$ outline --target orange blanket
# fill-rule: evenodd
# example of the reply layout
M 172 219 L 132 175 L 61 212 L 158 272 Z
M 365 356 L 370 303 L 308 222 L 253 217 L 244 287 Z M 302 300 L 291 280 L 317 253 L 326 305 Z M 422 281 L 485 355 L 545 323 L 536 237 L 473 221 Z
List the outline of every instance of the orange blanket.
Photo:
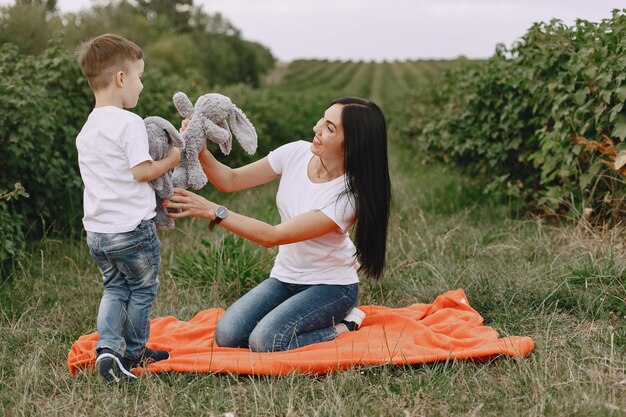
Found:
M 202 311 L 189 321 L 180 321 L 173 317 L 156 318 L 151 321 L 151 336 L 148 344 L 150 348 L 171 351 L 171 359 L 152 364 L 145 368 L 136 368 L 133 373 L 174 371 L 179 372 L 251 374 L 260 375 L 283 375 L 291 373 L 322 374 L 338 371 L 360 365 L 401 364 L 414 364 L 457 359 L 486 360 L 497 355 L 526 356 L 533 348 L 533 341 L 528 337 L 513 336 L 501 338 L 494 329 L 484 326 L 482 317 L 470 306 L 463 290 L 459 289 L 439 295 L 432 304 L 418 304 L 396 309 L 379 306 L 360 306 L 367 314 L 359 331 L 346 333 L 331 341 L 312 345 L 286 352 L 266 353 L 257 353 L 241 348 L 225 348 L 215 345 L 213 337 L 216 323 L 224 310 L 215 308 Z M 81 370 L 93 370 L 95 362 L 95 346 L 98 339 L 97 332 L 80 337 L 73 345 L 68 355 L 67 366 L 72 374 L 76 374 Z

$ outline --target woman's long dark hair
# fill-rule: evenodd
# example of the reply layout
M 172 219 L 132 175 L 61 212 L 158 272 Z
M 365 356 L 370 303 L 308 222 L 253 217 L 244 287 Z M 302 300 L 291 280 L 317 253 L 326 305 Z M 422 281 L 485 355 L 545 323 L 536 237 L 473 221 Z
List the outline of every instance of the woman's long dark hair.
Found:
M 344 156 L 347 190 L 355 196 L 356 206 L 356 215 L 354 239 L 357 258 L 361 264 L 360 271 L 371 277 L 381 277 L 384 268 L 386 252 L 386 242 L 391 199 L 391 188 L 388 164 L 386 122 L 382 111 L 374 102 L 354 97 L 348 97 L 335 100 L 331 104 L 343 104 L 342 119 L 344 135 Z

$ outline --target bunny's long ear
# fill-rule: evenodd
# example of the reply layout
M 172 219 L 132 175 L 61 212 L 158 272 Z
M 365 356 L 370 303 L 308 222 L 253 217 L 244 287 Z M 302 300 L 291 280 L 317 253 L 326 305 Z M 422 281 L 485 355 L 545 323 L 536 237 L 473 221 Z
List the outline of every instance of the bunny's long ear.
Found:
M 185 144 L 183 139 L 181 135 L 177 129 L 167 120 L 163 118 L 156 116 L 151 116 L 145 119 L 146 124 L 150 123 L 156 126 L 166 132 L 170 139 L 172 145 L 181 149 L 184 149 Z
M 170 138 L 172 145 L 182 150 L 185 148 L 185 143 L 182 137 L 182 136 L 176 128 L 170 123 L 166 121 L 167 123 L 163 126 L 165 131 L 167 132 Z
M 173 100 L 174 104 L 179 113 L 182 117 L 186 118 L 193 114 L 194 109 L 193 105 L 188 97 L 185 93 L 181 92 L 174 93 Z
M 224 155 L 229 155 L 232 149 L 232 135 L 226 120 L 222 120 L 222 121 L 216 124 L 219 126 L 227 132 L 228 132 L 228 139 L 219 145 L 220 149 Z
M 232 108 L 228 117 L 231 131 L 245 151 L 249 154 L 255 153 L 257 148 L 257 134 L 255 128 L 242 111 L 233 104 Z

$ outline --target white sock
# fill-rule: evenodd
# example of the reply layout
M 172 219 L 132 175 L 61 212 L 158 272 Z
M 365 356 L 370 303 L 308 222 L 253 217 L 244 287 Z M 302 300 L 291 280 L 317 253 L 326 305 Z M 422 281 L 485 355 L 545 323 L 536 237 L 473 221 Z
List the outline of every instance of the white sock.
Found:
M 349 330 L 345 324 L 343 323 L 339 323 L 334 326 L 338 336 L 344 333 L 347 333 Z

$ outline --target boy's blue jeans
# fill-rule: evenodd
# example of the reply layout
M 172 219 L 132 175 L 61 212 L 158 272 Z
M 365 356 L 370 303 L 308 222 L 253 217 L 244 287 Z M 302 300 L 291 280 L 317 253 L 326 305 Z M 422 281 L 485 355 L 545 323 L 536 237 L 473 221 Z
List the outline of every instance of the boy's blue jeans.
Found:
M 216 324 L 215 341 L 220 347 L 247 347 L 256 352 L 283 351 L 334 339 L 337 335 L 334 325 L 341 322 L 358 301 L 358 283 L 347 285 L 305 285 L 284 283 L 274 278 L 268 278 L 238 300 L 229 308 Z
M 137 359 L 141 354 L 149 337 L 149 317 L 153 301 L 159 288 L 158 275 L 160 264 L 160 242 L 156 233 L 156 228 L 153 220 L 144 220 L 133 231 L 122 233 L 103 233 L 87 232 L 87 241 L 91 254 L 102 274 L 104 291 L 98 312 L 97 325 L 99 336 L 96 349 L 107 348 L 111 349 L 120 355 L 132 360 Z

